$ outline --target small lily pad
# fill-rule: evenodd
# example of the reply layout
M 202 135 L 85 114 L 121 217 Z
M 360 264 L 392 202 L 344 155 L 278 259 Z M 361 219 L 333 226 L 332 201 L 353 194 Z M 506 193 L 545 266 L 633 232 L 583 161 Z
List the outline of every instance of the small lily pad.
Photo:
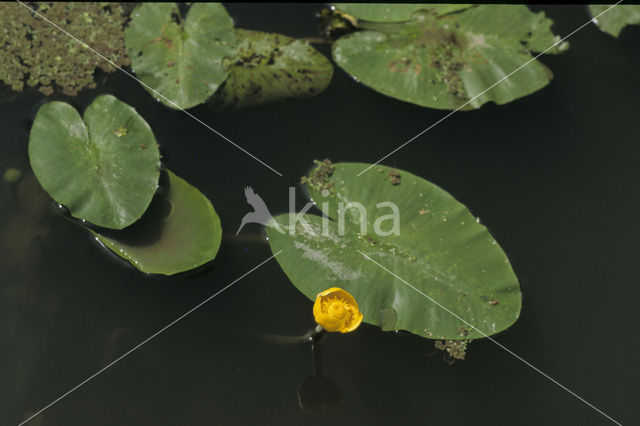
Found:
M 272 251 L 281 252 L 276 259 L 293 284 L 312 301 L 319 292 L 333 286 L 339 286 L 354 296 L 364 316 L 364 321 L 384 328 L 406 330 L 426 338 L 448 340 L 472 340 L 503 331 L 518 319 L 521 307 L 521 295 L 518 281 L 504 252 L 486 228 L 471 214 L 467 208 L 438 186 L 406 171 L 377 166 L 361 176 L 356 175 L 370 165 L 358 163 L 338 163 L 333 165 L 325 161 L 317 166 L 304 180 L 312 201 L 332 219 L 324 221 L 319 215 L 303 214 L 306 224 L 293 220 L 293 214 L 278 215 L 274 220 L 284 229 L 283 234 L 271 226 L 266 229 Z M 397 208 L 399 228 L 394 232 L 393 207 Z M 347 203 L 360 203 L 362 209 L 354 204 L 347 208 Z
M 594 21 L 601 30 L 610 34 L 617 38 L 621 31 L 625 26 L 635 24 L 640 24 L 640 5 L 616 5 L 615 7 L 611 7 L 611 5 L 590 5 L 589 8 L 591 14 L 595 21 Z
M 333 74 L 333 66 L 326 57 L 305 42 L 279 34 L 237 29 L 238 42 L 236 53 L 233 59 L 229 77 L 214 97 L 214 102 L 221 107 L 239 108 L 258 105 L 290 98 L 300 98 L 313 96 L 323 92 L 330 82 Z
M 236 38 L 232 20 L 221 3 L 194 3 L 188 11 L 186 18 L 182 20 L 178 7 L 175 3 L 143 3 L 132 12 L 130 24 L 125 33 L 125 45 L 132 64 L 132 68 L 147 90 L 160 101 L 169 107 L 186 109 L 205 102 L 218 88 L 229 74 L 223 63 L 224 59 L 233 56 Z M 171 102 L 156 94 L 153 90 L 168 98 Z
M 97 239 L 116 254 L 128 261 L 142 272 L 155 274 L 172 275 L 199 267 L 215 258 L 221 242 L 222 231 L 220 220 L 211 203 L 199 190 L 168 170 L 162 184 L 164 195 L 155 199 L 149 209 L 141 219 L 126 230 L 97 233 L 93 231 Z
M 158 147 L 152 131 L 146 122 L 133 108 L 110 95 L 101 95 L 85 110 L 83 118 L 70 104 L 56 101 L 45 104 L 38 111 L 31 130 L 28 149 L 30 163 L 35 175 L 42 186 L 54 200 L 68 208 L 72 216 L 106 228 L 122 229 L 140 218 L 149 205 L 157 187 L 159 176 L 160 157 Z
M 401 7 L 398 12 L 388 12 L 389 20 L 383 20 L 379 13 L 360 13 L 365 16 L 372 15 L 380 22 L 359 21 L 360 30 L 342 37 L 334 44 L 332 54 L 336 63 L 360 82 L 386 95 L 422 106 L 441 109 L 474 109 L 489 101 L 503 104 L 532 93 L 547 85 L 552 77 L 551 71 L 538 60 L 532 61 L 532 53 L 544 51 L 558 43 L 549 53 L 556 53 L 566 49 L 568 44 L 560 43 L 560 38 L 551 32 L 552 21 L 544 16 L 544 12 L 532 13 L 525 5 L 480 5 L 442 14 L 434 5 L 411 5 L 412 14 L 407 18 L 407 5 L 387 5 L 388 8 Z M 485 92 L 515 70 L 518 71 Z M 400 22 L 392 21 L 396 17 L 406 18 Z

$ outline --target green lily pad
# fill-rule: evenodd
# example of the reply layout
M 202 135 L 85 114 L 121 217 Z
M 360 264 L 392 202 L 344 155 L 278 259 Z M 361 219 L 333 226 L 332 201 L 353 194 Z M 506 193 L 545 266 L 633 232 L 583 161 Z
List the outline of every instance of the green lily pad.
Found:
M 116 254 L 128 261 L 142 272 L 155 274 L 172 275 L 199 267 L 215 258 L 221 242 L 222 231 L 220 220 L 211 203 L 199 190 L 168 170 L 163 182 L 164 194 L 156 199 L 142 218 L 126 230 L 97 233 L 93 231 L 97 239 Z
M 633 24 L 640 24 L 640 5 L 618 5 L 612 8 L 611 5 L 590 5 L 589 8 L 592 17 L 594 17 L 597 25 L 601 30 L 617 37 L 625 26 Z M 611 9 L 607 11 L 610 7 Z M 596 18 L 595 17 L 601 15 Z
M 238 108 L 257 105 L 292 98 L 300 98 L 314 96 L 325 90 L 331 80 L 333 73 L 333 66 L 327 58 L 307 43 L 284 35 L 237 29 L 238 45 L 228 79 L 214 97 L 215 103 L 223 107 Z
M 275 219 L 285 233 L 268 226 L 267 231 L 272 252 L 283 251 L 276 258 L 293 284 L 312 301 L 319 292 L 336 285 L 351 293 L 356 299 L 366 322 L 388 329 L 406 330 L 423 337 L 448 340 L 470 340 L 484 336 L 421 294 L 416 289 L 433 299 L 487 335 L 495 334 L 511 326 L 520 317 L 521 295 L 518 281 L 504 252 L 485 227 L 471 214 L 467 208 L 438 186 L 408 172 L 379 165 L 360 177 L 356 175 L 370 165 L 359 163 L 340 163 L 333 165 L 325 162 L 319 164 L 304 181 L 312 200 L 333 220 L 324 222 L 319 215 L 304 214 L 307 226 L 299 222 L 291 224 L 291 214 L 279 215 Z M 367 217 L 361 221 L 361 213 L 355 208 L 346 209 L 341 220 L 338 203 L 361 202 Z M 384 202 L 395 203 L 399 216 L 397 236 L 394 232 L 393 208 Z M 358 252 L 363 253 L 410 284 L 414 289 Z
M 364 3 L 334 3 L 333 6 L 337 9 L 350 15 L 360 20 L 375 22 L 393 22 L 409 20 L 414 12 L 421 10 L 429 10 L 439 15 L 443 15 L 468 8 L 474 6 L 471 4 L 388 4 Z
M 146 122 L 133 108 L 110 95 L 101 95 L 85 111 L 83 117 L 69 104 L 55 101 L 43 105 L 38 111 L 31 130 L 28 149 L 30 164 L 37 179 L 52 198 L 69 209 L 72 216 L 106 228 L 122 229 L 140 218 L 150 203 L 158 185 L 160 159 L 159 150 L 152 131 Z
M 233 55 L 236 38 L 232 20 L 220 3 L 196 3 L 192 5 L 183 22 L 176 3 L 142 3 L 131 13 L 131 22 L 125 33 L 125 45 L 132 64 L 132 68 L 147 90 L 160 101 L 169 107 L 185 109 L 205 102 L 218 88 L 227 77 L 228 72 L 223 64 L 223 60 Z M 158 96 L 153 90 L 163 95 Z M 168 98 L 171 103 L 161 96 Z
M 559 42 L 549 53 L 557 53 L 569 47 L 550 31 L 552 21 L 544 16 L 544 12 L 532 13 L 525 5 L 482 5 L 442 15 L 425 4 L 424 9 L 413 12 L 408 20 L 400 22 L 358 22 L 361 30 L 342 37 L 333 45 L 333 57 L 336 63 L 360 82 L 386 95 L 422 106 L 441 109 L 474 109 L 490 101 L 503 104 L 532 93 L 546 86 L 552 78 L 552 72 L 538 60 L 531 61 L 533 52 L 541 52 Z M 485 92 L 490 87 L 518 69 L 514 74 Z

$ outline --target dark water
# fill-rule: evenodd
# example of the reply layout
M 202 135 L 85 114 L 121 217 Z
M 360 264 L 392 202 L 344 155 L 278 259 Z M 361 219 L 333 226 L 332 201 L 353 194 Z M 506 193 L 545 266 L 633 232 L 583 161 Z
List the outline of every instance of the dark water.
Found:
M 26 173 L 18 189 L 2 183 L 0 199 L 0 424 L 15 425 L 271 255 L 257 225 L 248 225 L 237 239 L 233 234 L 247 210 L 242 188 L 251 184 L 275 213 L 288 209 L 287 188 L 294 185 L 315 158 L 371 163 L 446 114 L 387 98 L 354 82 L 338 68 L 328 91 L 312 99 L 249 110 L 218 113 L 203 105 L 190 111 L 285 175 L 277 176 L 182 113 L 162 107 L 134 81 L 120 73 L 100 77 L 102 84 L 70 101 L 83 110 L 97 94 L 112 93 L 137 109 L 152 127 L 162 147 L 168 167 L 197 187 L 214 202 L 226 233 L 214 264 L 197 274 L 170 279 L 147 278 L 104 253 L 83 229 L 64 219 L 32 179 L 26 154 L 30 121 L 44 97 L 31 91 L 15 96 L 4 90 L 0 105 L 0 170 L 16 166 Z M 568 53 L 542 59 L 555 73 L 554 81 L 540 92 L 504 106 L 487 105 L 477 111 L 458 113 L 385 161 L 438 184 L 468 206 L 485 223 L 507 253 L 521 282 L 525 302 L 520 320 L 497 340 L 623 424 L 640 424 L 637 406 L 638 363 L 639 239 L 640 70 L 640 27 L 626 28 L 618 41 L 590 26 L 573 36 Z M 433 349 L 433 343 L 415 336 L 385 332 L 365 324 L 354 335 L 328 335 L 321 341 L 323 374 L 341 388 L 343 405 L 323 414 L 309 414 L 298 406 L 297 388 L 312 372 L 311 348 L 279 346 L 255 337 L 259 333 L 301 334 L 312 326 L 311 302 L 298 292 L 273 260 L 44 412 L 32 425 L 416 424 L 559 425 L 607 424 L 605 418 L 489 341 L 473 342 L 467 361 L 448 366 Z M 239 27 L 315 37 L 317 5 L 274 6 L 240 4 L 227 6 Z M 565 35 L 589 19 L 584 6 L 540 7 L 556 21 L 555 32 Z

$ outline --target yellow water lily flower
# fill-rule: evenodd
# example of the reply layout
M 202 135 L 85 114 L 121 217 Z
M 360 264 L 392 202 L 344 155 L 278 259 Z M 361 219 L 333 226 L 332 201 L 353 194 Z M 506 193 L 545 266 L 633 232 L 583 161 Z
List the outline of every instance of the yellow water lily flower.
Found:
M 334 332 L 348 333 L 358 328 L 362 321 L 363 315 L 359 310 L 357 303 L 354 297 L 344 290 L 337 287 L 332 287 L 318 294 L 313 308 L 313 312 L 316 322 L 327 331 Z

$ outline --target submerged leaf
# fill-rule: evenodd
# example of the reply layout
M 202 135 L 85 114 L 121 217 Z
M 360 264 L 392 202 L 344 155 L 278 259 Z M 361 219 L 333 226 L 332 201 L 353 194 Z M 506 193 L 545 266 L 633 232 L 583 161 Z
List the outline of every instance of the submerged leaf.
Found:
M 199 267 L 215 258 L 221 241 L 222 231 L 220 221 L 210 201 L 197 189 L 168 170 L 165 184 L 163 181 L 164 195 L 156 199 L 142 218 L 126 230 L 97 233 L 92 231 L 105 246 L 143 272 L 156 274 L 171 275 Z
M 589 9 L 594 21 L 601 30 L 617 37 L 625 26 L 633 24 L 640 24 L 640 5 L 617 5 L 613 7 L 610 5 L 590 5 Z
M 239 108 L 258 105 L 290 98 L 296 98 L 314 96 L 325 90 L 332 78 L 333 67 L 327 58 L 305 42 L 284 35 L 237 29 L 238 40 L 237 50 L 233 59 L 229 77 L 214 98 L 215 103 L 223 107 Z
M 70 104 L 56 101 L 45 104 L 38 111 L 31 130 L 28 149 L 30 164 L 39 182 L 52 198 L 69 209 L 72 216 L 102 227 L 121 229 L 131 224 L 141 217 L 151 201 L 158 185 L 160 159 L 158 147 L 151 129 L 144 119 L 131 107 L 110 95 L 101 95 L 85 110 L 83 118 Z
M 300 222 L 291 224 L 292 214 L 281 215 L 275 218 L 285 233 L 269 227 L 267 231 L 272 252 L 283 251 L 276 258 L 293 284 L 311 300 L 327 287 L 338 286 L 354 295 L 366 322 L 377 325 L 384 329 L 403 329 L 424 337 L 447 340 L 470 340 L 497 333 L 511 326 L 519 317 L 521 305 L 519 284 L 506 255 L 484 226 L 480 224 L 467 208 L 438 186 L 408 172 L 378 166 L 361 176 L 356 175 L 370 165 L 357 163 L 340 163 L 333 165 L 325 162 L 320 164 L 305 180 L 311 199 L 334 220 L 324 222 L 320 216 L 304 214 L 308 227 Z M 394 203 L 398 210 L 399 223 L 398 236 L 393 231 L 393 205 L 380 203 Z M 456 317 L 451 312 L 479 329 L 481 334 Z M 354 204 L 345 209 L 346 203 L 361 203 L 363 212 Z M 389 272 L 363 256 L 360 252 L 386 268 Z
M 125 44 L 135 73 L 152 95 L 169 107 L 186 109 L 202 103 L 212 95 L 227 77 L 228 73 L 223 64 L 223 59 L 233 56 L 233 46 L 236 40 L 232 20 L 220 3 L 196 3 L 191 6 L 183 23 L 176 3 L 142 3 L 131 14 L 132 20 L 125 33 Z M 158 96 L 154 90 L 163 95 Z
M 423 5 L 424 9 L 413 11 L 409 19 L 399 22 L 358 22 L 361 30 L 342 37 L 333 46 L 333 57 L 337 64 L 362 83 L 386 95 L 423 106 L 442 109 L 472 109 L 490 101 L 503 104 L 535 92 L 549 83 L 553 74 L 540 62 L 532 59 L 531 52 L 541 52 L 557 44 L 549 53 L 556 53 L 568 48 L 550 29 L 552 22 L 541 13 L 533 14 L 525 5 L 481 5 L 442 15 L 431 5 Z

